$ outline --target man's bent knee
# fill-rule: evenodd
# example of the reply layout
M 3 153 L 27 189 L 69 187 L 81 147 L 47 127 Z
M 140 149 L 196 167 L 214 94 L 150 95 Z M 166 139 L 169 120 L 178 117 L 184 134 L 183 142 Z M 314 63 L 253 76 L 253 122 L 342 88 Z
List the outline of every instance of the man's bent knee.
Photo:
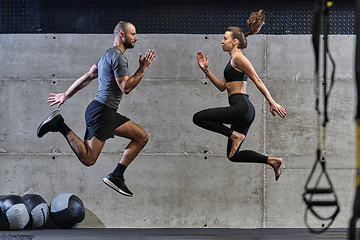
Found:
M 79 159 L 84 165 L 89 167 L 94 165 L 96 163 L 97 159 L 97 158 L 90 157 L 86 157 L 80 158 L 79 156 Z

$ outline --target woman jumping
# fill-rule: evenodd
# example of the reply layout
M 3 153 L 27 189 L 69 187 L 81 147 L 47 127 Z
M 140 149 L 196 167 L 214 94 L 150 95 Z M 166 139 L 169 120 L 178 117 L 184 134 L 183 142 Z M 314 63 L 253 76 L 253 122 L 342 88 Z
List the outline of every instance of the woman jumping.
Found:
M 224 34 L 224 39 L 221 41 L 223 50 L 229 53 L 231 58 L 224 70 L 224 77 L 220 81 L 209 69 L 209 63 L 208 56 L 205 57 L 201 51 L 197 51 L 197 58 L 199 66 L 215 86 L 221 91 L 227 90 L 229 103 L 228 107 L 213 108 L 200 111 L 193 116 L 193 121 L 197 126 L 219 133 L 228 137 L 227 155 L 229 160 L 233 162 L 247 162 L 268 164 L 274 169 L 276 182 L 282 173 L 282 159 L 278 158 L 268 157 L 250 150 L 239 150 L 255 117 L 255 110 L 246 93 L 247 79 L 249 77 L 264 96 L 270 104 L 270 110 L 273 115 L 277 112 L 281 118 L 285 118 L 286 114 L 285 109 L 274 101 L 266 87 L 257 74 L 249 60 L 243 54 L 241 50 L 247 48 L 247 41 L 246 36 L 258 33 L 263 25 L 265 20 L 264 11 L 260 11 L 252 13 L 247 22 L 249 30 L 246 34 L 243 29 L 236 27 L 229 27 Z M 231 124 L 230 129 L 223 124 Z

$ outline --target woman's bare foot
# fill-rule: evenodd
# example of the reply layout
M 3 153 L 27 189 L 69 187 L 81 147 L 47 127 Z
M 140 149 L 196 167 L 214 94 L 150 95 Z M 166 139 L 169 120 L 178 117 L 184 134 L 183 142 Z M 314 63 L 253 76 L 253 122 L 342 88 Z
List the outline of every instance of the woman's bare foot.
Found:
M 269 156 L 267 163 L 273 168 L 275 173 L 275 178 L 277 182 L 279 178 L 282 173 L 283 166 L 282 163 L 284 161 L 280 158 L 270 158 Z
M 232 147 L 228 157 L 229 158 L 233 157 L 233 156 L 236 152 L 240 145 L 244 140 L 245 139 L 245 135 L 242 134 L 237 132 L 233 131 L 232 136 L 231 134 L 230 138 L 232 142 Z

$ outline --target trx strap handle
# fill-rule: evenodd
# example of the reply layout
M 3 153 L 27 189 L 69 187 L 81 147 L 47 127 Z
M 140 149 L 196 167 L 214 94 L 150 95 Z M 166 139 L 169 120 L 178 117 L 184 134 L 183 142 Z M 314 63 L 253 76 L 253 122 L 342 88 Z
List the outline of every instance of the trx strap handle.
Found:
M 303 198 L 307 206 L 305 213 L 305 223 L 311 232 L 318 233 L 323 232 L 329 228 L 335 219 L 340 210 L 339 204 L 331 182 L 329 177 L 326 171 L 325 165 L 325 161 L 319 158 L 316 161 L 311 173 L 306 183 L 305 187 L 305 191 L 303 195 Z M 309 211 L 317 218 L 323 221 L 329 221 L 326 227 L 319 230 L 310 227 L 308 223 L 307 216 Z M 319 164 L 321 164 L 321 172 L 316 182 L 315 187 L 309 188 L 308 186 L 313 175 Z M 322 207 L 335 207 L 333 214 L 327 217 L 321 216 L 318 210 Z M 320 181 L 324 176 L 329 186 L 328 188 L 318 187 Z M 331 200 L 313 200 L 313 197 L 320 195 L 326 197 L 331 197 Z
M 331 188 L 314 188 L 312 189 L 307 189 L 306 188 L 305 193 L 313 194 L 314 193 L 320 194 L 324 194 L 333 193 L 333 189 Z
M 305 223 L 311 232 L 318 233 L 323 232 L 329 228 L 335 219 L 340 210 L 340 209 L 336 195 L 325 166 L 325 155 L 324 157 L 326 146 L 326 125 L 329 120 L 327 112 L 328 104 L 328 100 L 334 82 L 335 64 L 329 52 L 327 43 L 328 39 L 328 12 L 329 8 L 332 4 L 332 2 L 323 0 L 315 0 L 314 19 L 313 42 L 316 62 L 315 67 L 315 82 L 316 102 L 315 107 L 318 117 L 317 116 L 318 128 L 318 144 L 315 164 L 305 185 L 305 190 L 303 195 L 303 199 L 307 206 L 304 217 Z M 321 125 L 321 112 L 319 108 L 319 87 L 320 83 L 319 78 L 319 53 L 320 45 L 321 23 L 323 24 L 324 44 L 324 79 L 323 83 L 324 107 L 324 120 Z M 309 212 L 310 212 L 317 218 L 323 221 L 328 221 L 328 225 L 323 224 L 323 228 L 318 229 L 312 228 L 309 225 L 307 217 Z M 327 91 L 327 79 L 326 75 L 327 71 L 327 66 L 326 62 L 328 56 L 333 66 L 333 69 L 331 79 L 331 83 Z M 333 214 L 327 217 L 321 216 L 318 210 L 324 207 L 331 207 L 335 208 Z M 310 183 L 317 168 L 321 168 L 321 172 L 313 188 L 310 188 Z M 328 188 L 324 187 L 319 187 L 321 180 L 324 178 L 328 185 Z M 319 195 L 323 196 L 321 200 L 316 200 L 312 199 Z M 322 200 L 324 197 L 331 197 L 331 200 Z M 322 126 L 322 135 L 320 130 Z
M 357 145 L 356 143 L 357 149 L 357 162 L 356 185 L 356 191 L 354 203 L 353 208 L 353 215 L 350 221 L 349 232 L 349 240 L 355 240 L 356 226 L 356 222 L 360 217 L 360 0 L 356 0 L 356 20 L 357 24 L 356 29 L 356 50 L 355 69 L 356 75 L 357 95 L 357 99 L 356 124 L 356 134 L 357 140 L 356 138 Z

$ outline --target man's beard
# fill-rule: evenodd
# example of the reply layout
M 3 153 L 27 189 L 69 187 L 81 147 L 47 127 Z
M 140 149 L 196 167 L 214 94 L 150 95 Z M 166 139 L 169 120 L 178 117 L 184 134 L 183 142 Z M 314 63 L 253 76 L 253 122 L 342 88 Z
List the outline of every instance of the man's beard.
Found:
M 124 43 L 124 45 L 125 47 L 130 49 L 133 48 L 134 48 L 134 44 L 133 44 L 129 41 L 126 40 Z

